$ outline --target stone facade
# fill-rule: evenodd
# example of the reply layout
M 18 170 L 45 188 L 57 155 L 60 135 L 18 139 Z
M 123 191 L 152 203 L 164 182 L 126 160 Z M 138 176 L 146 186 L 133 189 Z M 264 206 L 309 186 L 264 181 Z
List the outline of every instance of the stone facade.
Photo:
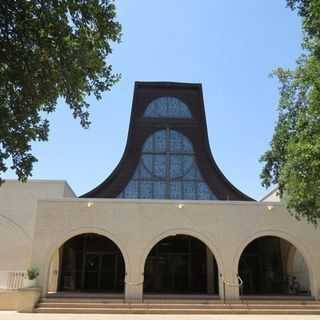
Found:
M 87 233 L 97 233 L 111 239 L 120 249 L 124 258 L 126 271 L 125 286 L 125 300 L 141 301 L 143 296 L 143 277 L 145 261 L 152 247 L 167 236 L 180 234 L 193 236 L 206 244 L 216 259 L 220 276 L 219 291 L 222 296 L 222 279 L 235 283 L 237 279 L 239 259 L 245 247 L 252 241 L 262 236 L 275 236 L 287 240 L 302 254 L 308 270 L 311 294 L 314 298 L 319 299 L 320 289 L 320 256 L 315 248 L 320 247 L 320 233 L 312 225 L 294 219 L 279 202 L 225 201 L 189 201 L 153 200 L 97 199 L 75 198 L 73 193 L 66 183 L 52 181 L 36 182 L 31 181 L 25 184 L 14 182 L 6 183 L 0 190 L 0 216 L 2 220 L 0 237 L 1 251 L 0 270 L 24 270 L 30 266 L 37 266 L 41 270 L 38 282 L 42 289 L 42 296 L 48 292 L 50 273 L 56 271 L 50 265 L 54 262 L 57 250 L 69 239 L 76 235 Z M 226 286 L 226 295 L 228 299 L 239 299 L 239 289 Z

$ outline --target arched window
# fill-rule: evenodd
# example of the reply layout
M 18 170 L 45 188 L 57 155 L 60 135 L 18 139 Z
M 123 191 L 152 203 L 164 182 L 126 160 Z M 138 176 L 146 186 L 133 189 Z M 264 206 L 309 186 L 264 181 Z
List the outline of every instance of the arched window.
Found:
M 173 97 L 161 97 L 152 101 L 147 107 L 144 114 L 144 117 L 157 118 L 191 118 L 192 116 L 190 111 L 188 107 L 182 101 L 177 98 Z
M 136 170 L 131 180 L 119 197 L 124 198 L 166 199 L 185 199 L 208 200 L 217 199 L 204 180 L 197 165 L 193 148 L 191 141 L 182 134 L 174 130 L 167 129 L 160 130 L 151 135 L 145 142 L 142 149 L 142 153 Z

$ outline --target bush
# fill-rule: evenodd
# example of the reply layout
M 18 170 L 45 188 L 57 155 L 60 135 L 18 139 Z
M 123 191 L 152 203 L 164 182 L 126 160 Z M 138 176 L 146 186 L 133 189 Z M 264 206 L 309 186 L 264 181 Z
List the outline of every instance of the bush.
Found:
M 32 267 L 28 269 L 27 272 L 27 277 L 29 280 L 33 280 L 37 278 L 39 276 L 39 272 L 38 268 L 34 267 Z

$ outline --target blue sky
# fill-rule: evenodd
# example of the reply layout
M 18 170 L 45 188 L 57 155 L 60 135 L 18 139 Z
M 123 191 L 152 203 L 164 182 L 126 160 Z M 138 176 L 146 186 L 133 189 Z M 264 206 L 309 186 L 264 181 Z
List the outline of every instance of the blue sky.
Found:
M 109 60 L 113 65 L 114 71 L 122 74 L 122 80 L 98 102 L 90 98 L 92 126 L 87 130 L 82 129 L 78 121 L 73 119 L 68 107 L 61 101 L 57 107 L 57 111 L 49 117 L 51 122 L 49 142 L 33 143 L 33 152 L 40 161 L 35 165 L 32 179 L 66 179 L 78 195 L 87 192 L 104 180 L 114 169 L 121 157 L 125 146 L 129 122 L 134 84 L 135 81 L 174 81 L 202 83 L 211 149 L 216 162 L 227 178 L 239 189 L 256 199 L 260 199 L 266 192 L 261 186 L 259 175 L 262 167 L 258 160 L 261 155 L 267 148 L 271 139 L 277 115 L 278 81 L 269 77 L 270 71 L 279 66 L 292 68 L 301 51 L 300 43 L 302 38 L 300 21 L 296 14 L 287 8 L 285 0 L 197 0 L 133 0 L 116 0 L 119 21 L 123 27 L 122 43 L 115 45 L 113 53 Z M 13 172 L 8 171 L 4 178 L 16 178 Z

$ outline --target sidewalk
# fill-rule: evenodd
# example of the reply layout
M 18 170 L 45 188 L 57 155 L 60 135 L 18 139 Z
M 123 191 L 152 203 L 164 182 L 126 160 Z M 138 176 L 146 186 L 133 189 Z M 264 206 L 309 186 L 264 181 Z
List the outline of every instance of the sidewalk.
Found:
M 172 320 L 320 320 L 320 315 L 198 315 L 200 316 L 194 315 L 121 315 L 115 315 L 73 314 L 20 314 L 15 312 L 9 311 L 0 311 L 0 320 L 103 320 Z

